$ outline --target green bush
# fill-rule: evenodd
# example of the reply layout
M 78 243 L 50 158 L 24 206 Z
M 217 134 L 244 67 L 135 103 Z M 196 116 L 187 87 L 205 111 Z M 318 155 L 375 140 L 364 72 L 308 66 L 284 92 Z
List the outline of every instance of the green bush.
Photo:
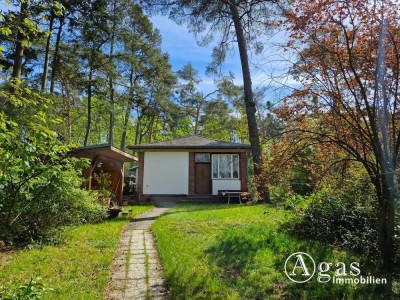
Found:
M 313 200 L 313 197 L 307 196 L 302 196 L 298 194 L 294 194 L 287 197 L 286 201 L 284 203 L 284 208 L 287 209 L 304 209 L 308 207 Z
M 97 199 L 93 197 L 93 193 L 89 193 L 87 190 L 78 189 L 74 192 L 76 192 L 77 199 L 81 199 L 81 201 L 74 203 L 76 204 L 75 209 L 76 212 L 79 217 L 78 223 L 97 223 L 105 220 L 108 216 L 108 211 L 106 206 L 100 204 Z
M 40 240 L 47 240 L 53 236 L 56 230 L 68 225 L 75 225 L 85 223 L 99 222 L 103 220 L 107 217 L 107 212 L 104 207 L 97 202 L 88 191 L 80 189 L 80 179 L 77 173 L 73 171 L 62 171 L 56 178 L 52 178 L 46 182 L 37 182 L 31 187 L 29 191 L 22 190 L 20 195 L 16 195 L 19 201 L 14 202 L 13 207 L 11 201 L 4 201 L 5 205 L 0 208 L 0 215 L 4 216 L 0 221 L 2 224 L 0 231 L 0 239 L 9 243 L 27 243 Z M 30 201 L 29 195 L 40 189 L 40 193 Z M 6 223 L 7 219 L 12 221 Z
M 306 237 L 327 242 L 334 246 L 346 248 L 372 256 L 376 255 L 378 250 L 377 245 L 378 238 L 377 233 L 377 219 L 371 207 L 354 205 L 355 204 L 337 197 L 328 196 L 321 193 L 307 197 L 303 197 L 301 202 L 297 196 L 298 203 L 302 208 L 295 208 L 298 212 L 296 221 L 289 225 L 291 230 L 295 233 Z
M 62 143 L 55 132 L 51 130 L 51 126 L 60 121 L 49 118 L 45 112 L 49 104 L 48 100 L 39 95 L 19 86 L 14 95 L 8 95 L 3 92 L 0 97 L 10 96 L 10 104 L 5 111 L 0 112 L 0 239 L 9 243 L 28 243 L 49 238 L 57 228 L 68 225 L 99 221 L 107 216 L 100 204 L 95 203 L 90 194 L 80 189 L 82 182 L 79 172 L 87 164 L 80 159 L 74 158 L 69 155 L 71 148 Z
M 378 239 L 377 230 L 377 222 L 376 207 L 377 203 L 376 194 L 373 186 L 368 175 L 360 165 L 355 164 L 348 167 L 347 172 L 328 174 L 322 178 L 318 186 L 318 191 L 310 195 L 302 196 L 298 194 L 287 195 L 283 206 L 287 209 L 295 210 L 297 218 L 292 224 L 288 225 L 293 232 L 306 237 L 330 243 L 332 245 L 349 249 L 366 254 L 372 257 L 377 256 L 377 243 Z

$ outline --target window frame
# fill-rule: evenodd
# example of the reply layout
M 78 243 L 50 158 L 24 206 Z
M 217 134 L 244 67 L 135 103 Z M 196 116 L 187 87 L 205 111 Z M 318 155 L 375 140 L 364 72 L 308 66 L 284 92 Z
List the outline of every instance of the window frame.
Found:
M 238 153 L 216 153 L 211 155 L 211 164 L 212 162 L 211 170 L 212 176 L 211 176 L 213 180 L 239 180 L 240 178 L 240 157 Z M 225 178 L 221 178 L 219 177 L 220 173 L 220 156 L 224 156 L 231 156 L 231 165 L 230 176 L 232 177 Z M 217 173 L 218 177 L 214 177 L 214 156 L 217 157 Z M 234 156 L 238 157 L 237 158 L 237 177 L 233 177 L 234 175 Z
M 198 163 L 210 163 L 212 158 L 211 159 L 211 154 L 206 152 L 196 152 L 195 155 L 195 161 L 196 165 Z M 197 159 L 199 154 L 199 156 L 202 155 L 206 155 L 208 156 L 208 160 L 206 161 L 204 160 L 200 161 Z

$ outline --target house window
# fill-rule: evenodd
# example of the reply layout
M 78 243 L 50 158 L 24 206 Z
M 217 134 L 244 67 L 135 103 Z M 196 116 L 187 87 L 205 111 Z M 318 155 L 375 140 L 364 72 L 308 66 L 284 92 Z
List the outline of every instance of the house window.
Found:
M 212 154 L 212 169 L 213 179 L 239 179 L 239 154 Z
M 198 163 L 205 163 L 210 162 L 210 153 L 195 153 L 195 162 Z

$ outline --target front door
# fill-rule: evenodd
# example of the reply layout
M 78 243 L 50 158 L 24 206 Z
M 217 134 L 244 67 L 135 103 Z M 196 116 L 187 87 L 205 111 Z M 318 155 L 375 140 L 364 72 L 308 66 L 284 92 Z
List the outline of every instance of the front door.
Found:
M 196 163 L 195 166 L 195 193 L 198 194 L 211 194 L 211 164 L 209 163 Z

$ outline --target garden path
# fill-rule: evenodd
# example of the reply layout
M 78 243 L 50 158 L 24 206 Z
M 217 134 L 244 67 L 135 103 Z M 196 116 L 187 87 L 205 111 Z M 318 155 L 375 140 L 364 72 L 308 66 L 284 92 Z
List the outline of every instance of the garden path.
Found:
M 115 255 L 111 269 L 105 300 L 150 299 L 168 299 L 169 295 L 161 263 L 152 232 L 150 231 L 150 227 L 155 220 L 168 208 L 162 208 L 158 207 L 135 218 L 121 236 L 118 249 Z

